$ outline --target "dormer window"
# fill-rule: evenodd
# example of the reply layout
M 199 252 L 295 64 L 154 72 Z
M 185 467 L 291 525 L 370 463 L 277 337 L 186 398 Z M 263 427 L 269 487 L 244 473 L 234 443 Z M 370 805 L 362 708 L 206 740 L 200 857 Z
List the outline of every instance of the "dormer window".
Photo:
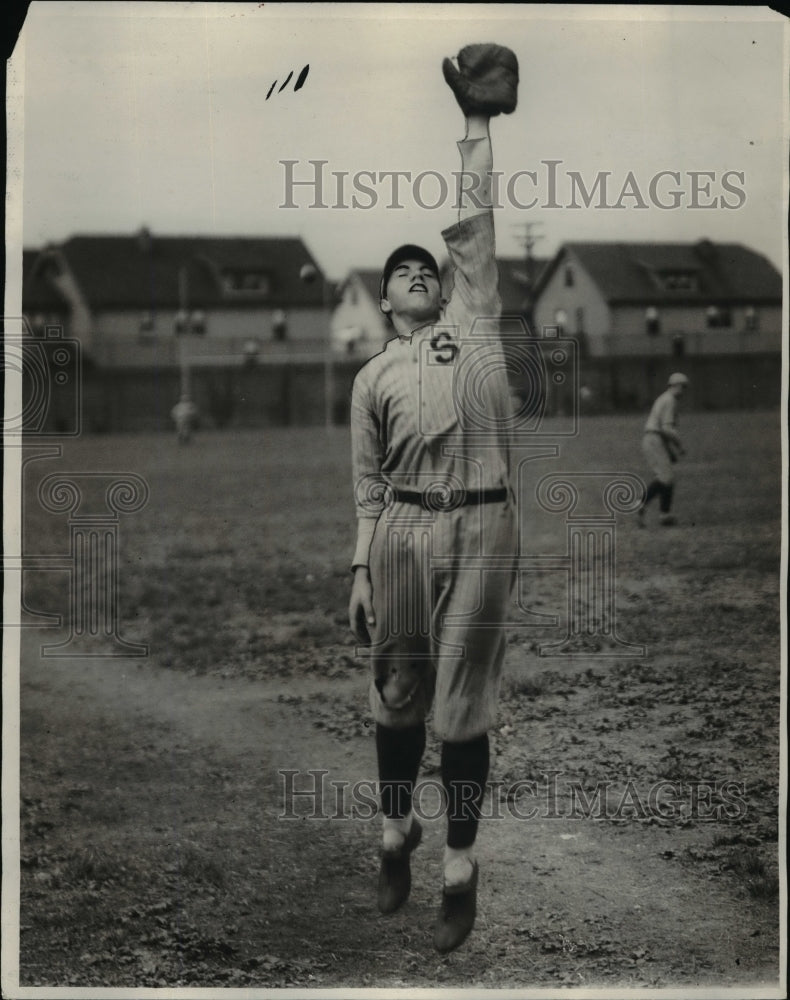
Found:
M 574 285 L 575 279 L 573 266 L 570 264 L 566 264 L 564 272 L 564 281 L 565 287 L 573 287 Z
M 271 283 L 270 275 L 265 272 L 247 269 L 228 269 L 223 272 L 222 279 L 225 292 L 233 294 L 253 294 L 264 296 L 269 295 Z
M 698 278 L 696 273 L 683 271 L 671 271 L 664 272 L 660 275 L 663 288 L 667 291 L 674 292 L 696 292 L 698 289 Z

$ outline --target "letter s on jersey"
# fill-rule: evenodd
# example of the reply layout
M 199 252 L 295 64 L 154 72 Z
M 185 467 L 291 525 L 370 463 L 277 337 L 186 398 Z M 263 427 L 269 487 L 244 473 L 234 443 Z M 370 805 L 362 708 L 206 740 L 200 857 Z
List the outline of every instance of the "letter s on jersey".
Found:
M 430 342 L 430 346 L 435 355 L 436 362 L 443 364 L 448 364 L 454 361 L 458 352 L 458 347 L 453 341 L 449 333 L 445 331 L 439 331 L 432 336 Z

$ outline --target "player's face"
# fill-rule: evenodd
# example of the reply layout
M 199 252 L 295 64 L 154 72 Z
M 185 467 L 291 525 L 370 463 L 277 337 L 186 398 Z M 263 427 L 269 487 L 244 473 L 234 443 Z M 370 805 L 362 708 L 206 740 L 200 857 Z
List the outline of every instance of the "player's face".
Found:
M 405 261 L 396 267 L 389 280 L 386 290 L 387 294 L 382 303 L 389 305 L 389 311 L 410 320 L 423 321 L 438 317 L 441 306 L 441 292 L 438 276 L 424 261 Z

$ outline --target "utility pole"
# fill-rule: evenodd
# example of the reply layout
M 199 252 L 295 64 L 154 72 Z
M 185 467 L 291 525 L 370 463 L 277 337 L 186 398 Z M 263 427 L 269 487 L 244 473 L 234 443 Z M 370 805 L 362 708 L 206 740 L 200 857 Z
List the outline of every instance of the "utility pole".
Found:
M 528 326 L 532 332 L 534 297 L 534 287 L 536 279 L 533 251 L 535 244 L 545 237 L 537 231 L 542 225 L 540 221 L 520 223 L 516 238 L 523 247 L 525 252 L 525 261 L 527 293 L 524 309 L 524 315 Z

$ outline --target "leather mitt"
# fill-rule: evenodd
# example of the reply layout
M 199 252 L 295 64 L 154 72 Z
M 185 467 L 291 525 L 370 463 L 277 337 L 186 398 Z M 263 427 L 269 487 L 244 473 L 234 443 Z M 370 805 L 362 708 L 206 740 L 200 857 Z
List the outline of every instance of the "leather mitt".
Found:
M 501 113 L 511 114 L 517 106 L 518 62 L 514 53 L 506 47 L 493 43 L 481 43 L 465 46 L 457 55 L 458 68 L 448 57 L 444 59 L 442 66 L 445 79 L 455 95 L 459 105 L 466 116 L 477 115 L 492 117 Z

